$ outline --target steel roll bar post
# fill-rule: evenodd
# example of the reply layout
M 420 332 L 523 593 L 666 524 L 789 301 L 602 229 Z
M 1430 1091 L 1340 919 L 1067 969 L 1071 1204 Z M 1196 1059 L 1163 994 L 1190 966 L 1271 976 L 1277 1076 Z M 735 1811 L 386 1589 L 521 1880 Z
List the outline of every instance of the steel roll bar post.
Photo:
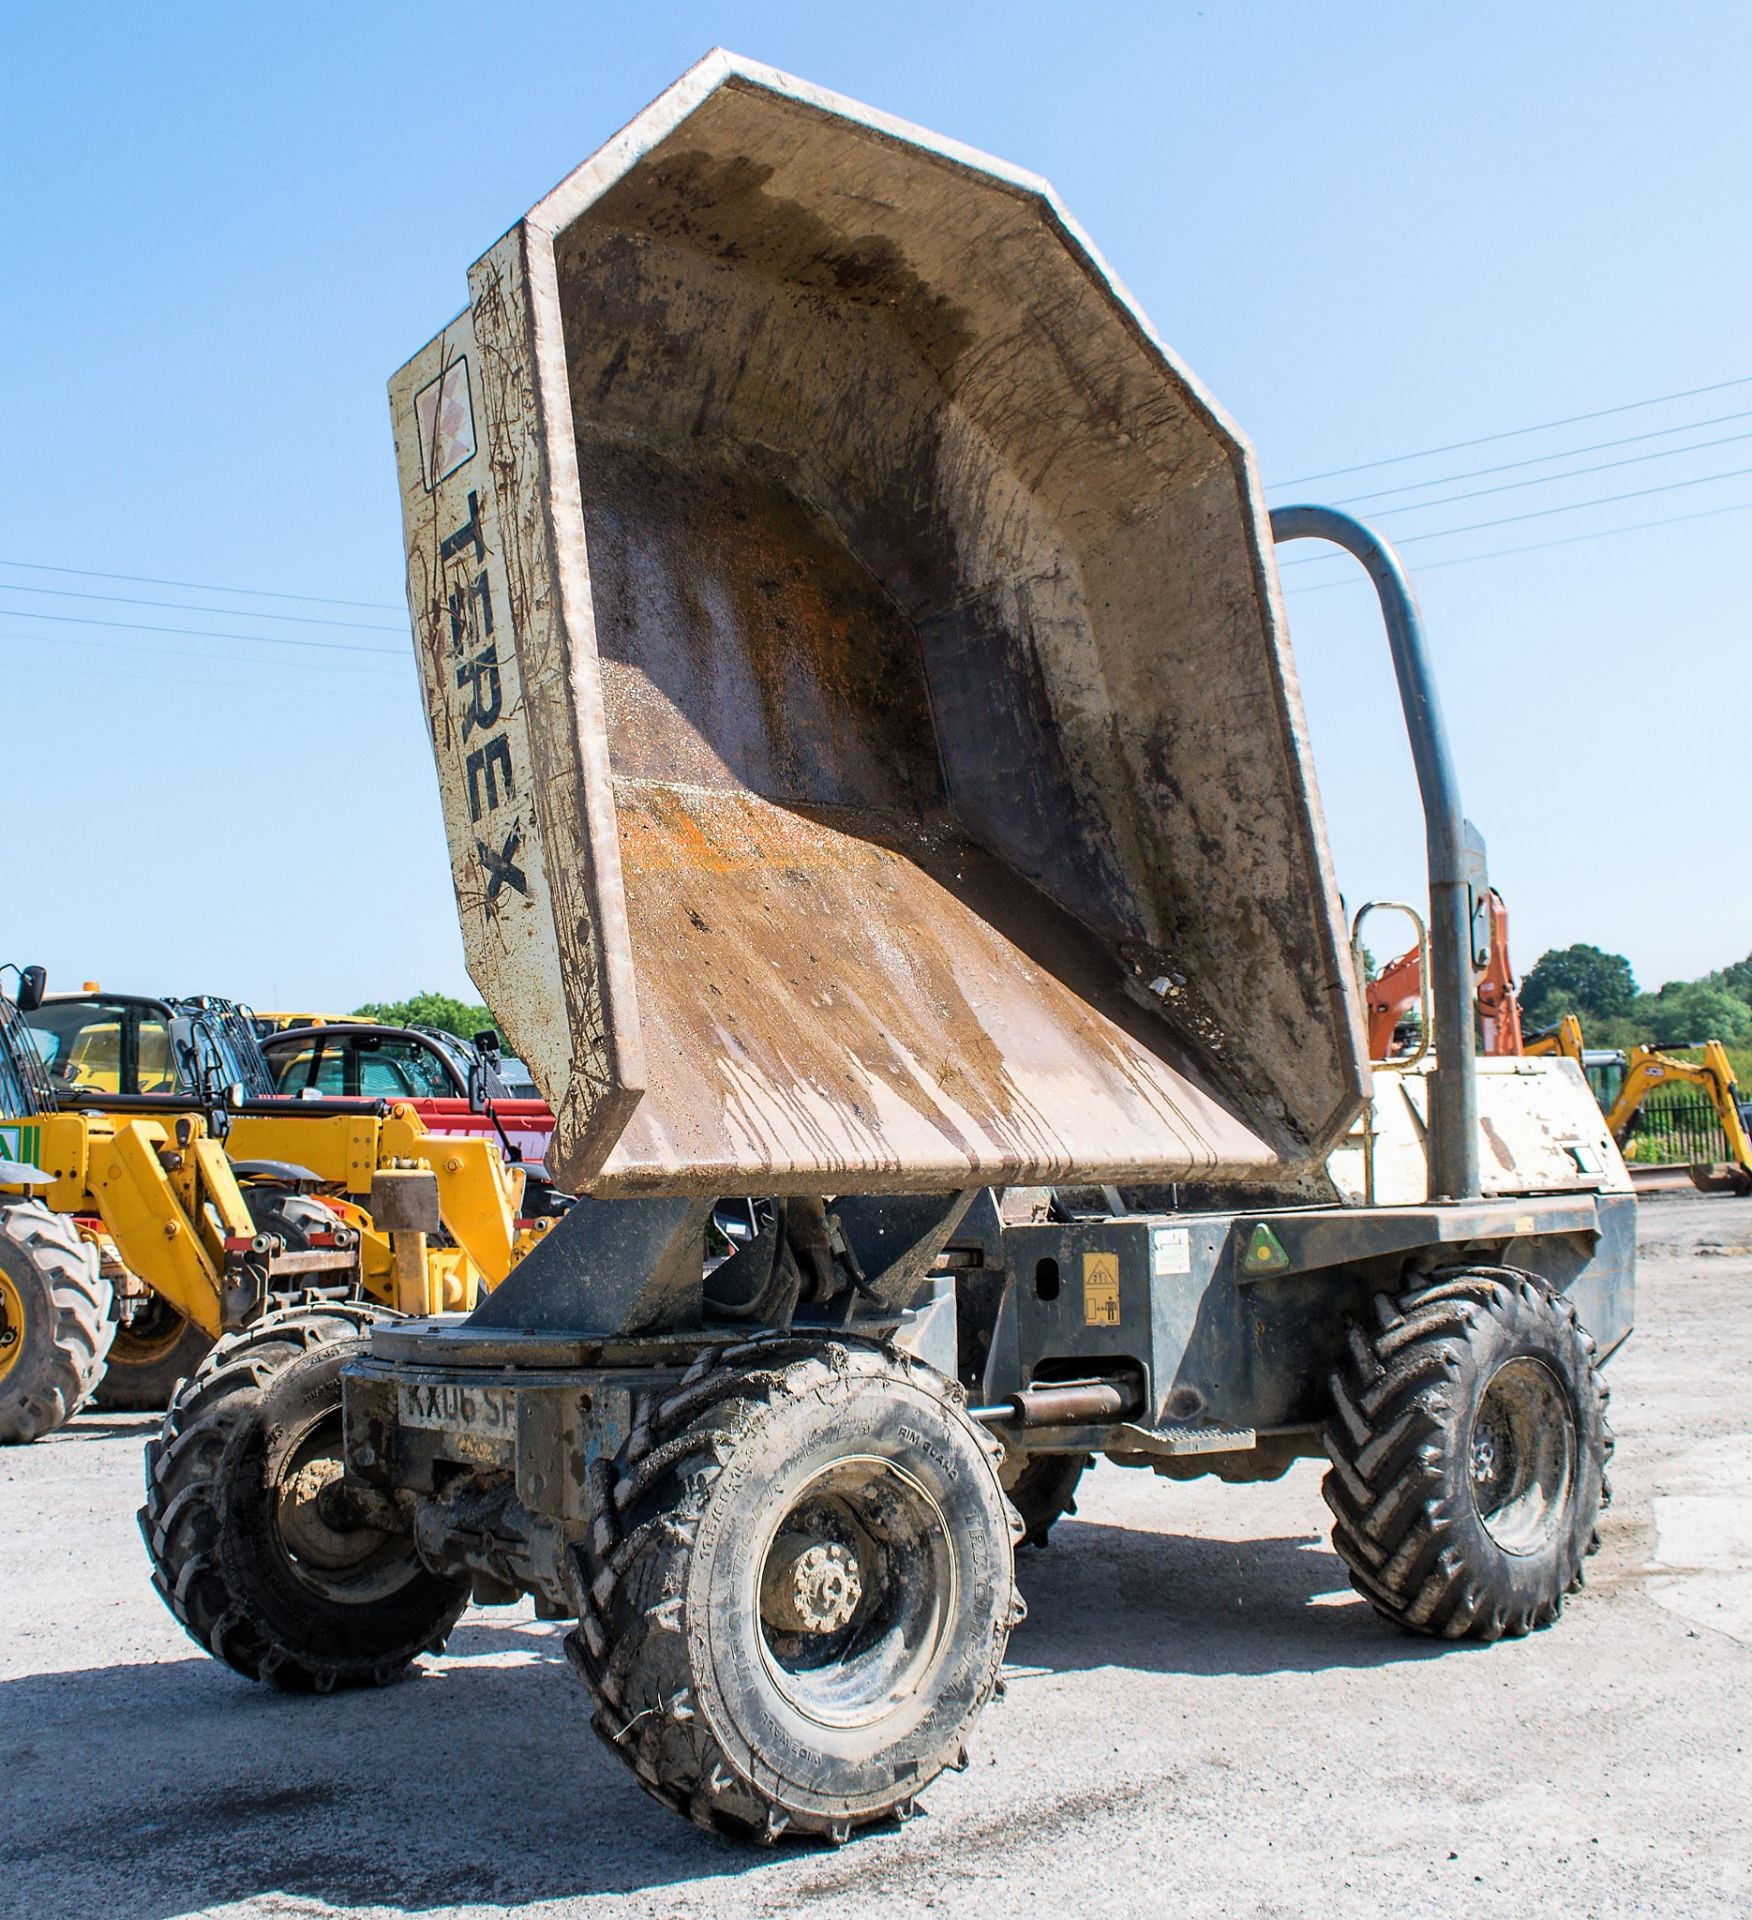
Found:
M 1458 777 L 1443 719 L 1416 599 L 1398 555 L 1388 543 L 1360 521 L 1333 509 L 1310 504 L 1274 508 L 1269 519 L 1275 542 L 1320 538 L 1345 550 L 1361 562 L 1375 586 L 1387 632 L 1425 818 L 1435 1062 L 1431 1090 L 1431 1197 L 1466 1200 L 1480 1195 L 1477 1093 L 1474 1068 L 1470 907 L 1465 830 Z

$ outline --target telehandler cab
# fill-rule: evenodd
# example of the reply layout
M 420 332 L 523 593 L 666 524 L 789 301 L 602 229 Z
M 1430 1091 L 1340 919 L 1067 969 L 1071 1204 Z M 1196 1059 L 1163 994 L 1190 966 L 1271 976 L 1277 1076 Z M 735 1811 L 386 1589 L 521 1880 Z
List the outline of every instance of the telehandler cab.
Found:
M 905 1819 L 940 1770 L 964 1764 L 1018 1618 L 1015 1486 L 1047 1526 L 1087 1458 L 1240 1482 L 1324 1455 L 1335 1550 L 1386 1618 L 1434 1636 L 1520 1634 L 1556 1619 L 1594 1544 L 1609 1445 L 1600 1359 L 1630 1332 L 1635 1208 L 1621 1160 L 1571 1062 L 1472 1059 L 1472 925 L 1486 898 L 1409 589 L 1391 551 L 1351 519 L 1313 507 L 1266 514 L 1248 444 L 1152 331 L 1042 181 L 784 75 L 717 52 L 688 73 L 475 263 L 468 307 L 391 382 L 414 627 L 470 972 L 557 1114 L 551 1171 L 584 1199 L 469 1317 L 375 1323 L 322 1311 L 279 1316 L 218 1349 L 150 1444 L 143 1526 L 159 1591 L 194 1638 L 243 1674 L 302 1689 L 389 1680 L 443 1640 L 471 1595 L 577 1617 L 567 1644 L 602 1736 L 652 1795 L 702 1826 L 767 1841 Z M 1272 542 L 1333 539 L 1370 569 L 1387 621 L 1428 822 L 1434 1052 L 1371 1070 L 1283 624 Z M 756 1196 L 730 1245 L 707 1236 L 735 1194 Z

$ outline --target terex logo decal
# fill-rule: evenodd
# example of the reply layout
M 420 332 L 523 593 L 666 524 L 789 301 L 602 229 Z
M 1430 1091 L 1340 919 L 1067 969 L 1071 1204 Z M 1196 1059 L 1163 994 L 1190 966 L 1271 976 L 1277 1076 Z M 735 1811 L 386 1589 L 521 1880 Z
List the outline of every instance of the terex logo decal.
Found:
M 518 860 L 523 838 L 521 817 L 497 818 L 517 797 L 509 740 L 504 730 L 504 697 L 479 493 L 471 490 L 467 496 L 468 518 L 441 539 L 440 564 L 444 571 L 454 691 L 461 696 L 461 736 L 465 746 L 472 742 L 465 759 L 464 774 L 471 824 L 485 828 L 474 844 L 486 879 L 485 910 L 493 912 L 505 887 L 527 898 L 528 876 Z

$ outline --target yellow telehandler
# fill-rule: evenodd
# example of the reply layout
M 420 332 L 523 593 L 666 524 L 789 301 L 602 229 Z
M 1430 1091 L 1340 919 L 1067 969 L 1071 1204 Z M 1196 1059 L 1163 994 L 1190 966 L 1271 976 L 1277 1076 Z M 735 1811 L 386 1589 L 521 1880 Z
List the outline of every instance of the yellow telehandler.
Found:
M 198 1015 L 179 1040 L 199 1071 L 157 1091 L 132 1092 L 50 1076 L 41 1039 L 19 1017 L 42 1004 L 42 972 L 32 968 L 0 1017 L 1 1206 L 29 1205 L 29 1233 L 64 1261 L 78 1238 L 79 1294 L 88 1301 L 62 1335 L 32 1345 L 32 1367 L 17 1357 L 8 1377 L 11 1399 L 31 1398 L 30 1410 L 0 1421 L 0 1439 L 29 1440 L 59 1425 L 90 1397 L 117 1409 L 160 1406 L 218 1338 L 296 1296 L 358 1297 L 408 1315 L 465 1309 L 501 1278 L 538 1231 L 517 1226 L 523 1176 L 484 1139 L 430 1136 L 411 1106 L 361 1101 L 249 1100 L 223 1078 L 222 1034 Z M 26 1286 L 0 1298 L 12 1328 L 49 1324 L 43 1287 L 29 1312 Z M 47 1369 L 61 1383 L 51 1392 L 32 1382 Z
M 358 1262 L 357 1233 L 337 1218 L 327 1244 L 289 1252 L 283 1240 L 257 1229 L 229 1161 L 202 1116 L 185 1112 L 158 1119 L 59 1109 L 41 1059 L 19 1015 L 42 998 L 42 969 L 22 969 L 15 997 L 0 993 L 0 1383 L 0 1442 L 27 1442 L 57 1428 L 94 1394 L 116 1331 L 115 1290 L 105 1245 L 115 1263 L 140 1274 L 182 1313 L 209 1321 L 216 1335 L 228 1319 L 241 1325 L 246 1303 L 322 1275 L 346 1291 Z

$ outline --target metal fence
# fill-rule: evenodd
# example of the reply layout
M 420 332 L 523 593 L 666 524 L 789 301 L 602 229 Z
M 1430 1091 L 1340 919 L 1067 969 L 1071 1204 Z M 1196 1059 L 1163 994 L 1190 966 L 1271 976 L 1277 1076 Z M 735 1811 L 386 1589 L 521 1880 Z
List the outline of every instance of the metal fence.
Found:
M 1725 1161 L 1731 1156 L 1718 1118 L 1707 1095 L 1691 1089 L 1676 1088 L 1646 1103 L 1632 1119 L 1625 1141 L 1626 1158 L 1637 1164 L 1685 1164 Z

